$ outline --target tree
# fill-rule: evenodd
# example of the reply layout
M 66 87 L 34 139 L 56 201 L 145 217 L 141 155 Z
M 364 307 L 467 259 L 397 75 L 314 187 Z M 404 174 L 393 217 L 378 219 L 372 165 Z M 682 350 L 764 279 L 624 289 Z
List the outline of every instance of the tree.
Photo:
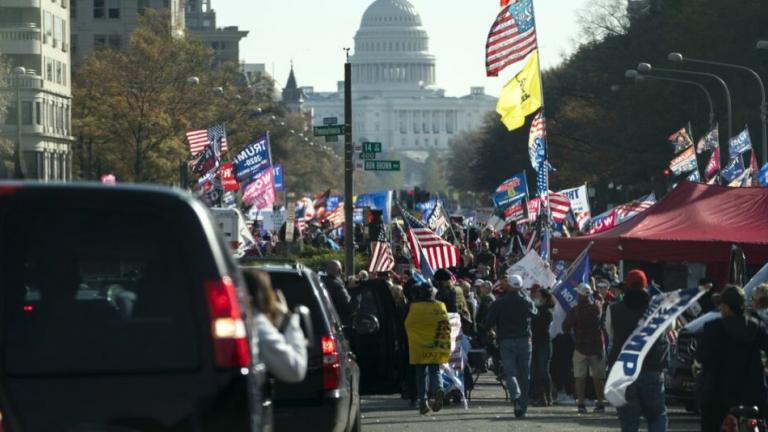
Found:
M 0 120 L 0 124 L 4 124 L 9 104 L 15 100 L 12 96 L 12 89 L 10 83 L 10 66 L 6 58 L 0 52 L 0 82 L 4 91 L 0 91 Z M 0 136 L 0 178 L 7 178 L 12 171 L 14 144 L 12 140 L 6 139 Z
M 431 150 L 423 168 L 423 179 L 422 184 L 424 189 L 433 193 L 440 193 L 444 196 L 447 192 L 448 188 L 448 183 L 446 179 L 445 164 L 436 151 Z

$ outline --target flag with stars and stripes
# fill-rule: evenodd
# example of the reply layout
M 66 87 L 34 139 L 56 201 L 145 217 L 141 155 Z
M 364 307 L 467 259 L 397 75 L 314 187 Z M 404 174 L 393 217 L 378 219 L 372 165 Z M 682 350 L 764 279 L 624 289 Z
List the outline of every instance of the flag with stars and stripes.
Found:
M 454 267 L 458 266 L 460 257 L 459 249 L 455 246 L 443 239 L 406 211 L 401 208 L 401 212 L 406 222 L 407 227 L 406 234 L 413 263 L 416 268 L 422 268 L 422 260 L 426 260 L 432 270 L 435 271 L 439 269 Z
M 495 20 L 490 30 L 486 45 L 486 66 L 487 76 L 494 77 L 507 67 L 524 60 L 537 46 L 536 28 L 532 0 L 517 0 L 504 7 Z
M 228 148 L 226 133 L 224 124 L 219 124 L 207 129 L 188 131 L 186 135 L 190 148 L 191 154 L 196 155 L 204 150 L 211 142 L 220 141 L 220 148 L 222 153 L 227 152 Z
M 538 172 L 541 163 L 545 160 L 546 154 L 546 123 L 543 111 L 539 111 L 539 113 L 534 117 L 529 134 L 529 144 L 528 148 L 529 152 L 529 156 L 533 169 Z
M 371 243 L 371 259 L 367 270 L 372 273 L 377 272 L 385 272 L 393 270 L 395 266 L 395 260 L 390 243 L 387 241 L 385 232 L 382 228 L 377 239 Z
M 537 182 L 537 186 L 538 196 L 542 197 L 546 195 L 549 189 L 548 178 L 548 165 L 546 161 L 542 160 L 539 164 L 537 172 L 537 176 L 536 180 Z

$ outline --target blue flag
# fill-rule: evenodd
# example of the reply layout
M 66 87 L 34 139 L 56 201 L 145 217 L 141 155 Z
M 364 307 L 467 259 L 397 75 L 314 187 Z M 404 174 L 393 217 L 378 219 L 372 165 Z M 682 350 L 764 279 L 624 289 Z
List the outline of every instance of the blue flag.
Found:
M 757 179 L 760 185 L 764 187 L 768 187 L 768 163 L 766 163 L 759 171 L 757 175 Z
M 531 129 L 529 135 L 529 157 L 534 170 L 539 171 L 540 165 L 546 159 L 546 125 L 543 111 L 540 111 L 535 117 L 531 125 Z
M 729 142 L 729 153 L 731 158 L 735 158 L 743 153 L 752 149 L 752 144 L 750 134 L 748 128 L 745 128 L 740 134 L 735 137 L 731 138 Z
M 271 162 L 269 138 L 268 134 L 264 134 L 255 141 L 247 145 L 234 159 L 233 166 L 238 183 L 246 183 L 271 166 Z
M 731 159 L 727 165 L 721 170 L 721 177 L 727 182 L 731 182 L 743 173 L 745 169 L 743 158 L 739 155 L 736 157 Z
M 526 180 L 525 172 L 521 172 L 504 182 L 497 188 L 492 197 L 493 201 L 495 207 L 504 207 L 528 195 L 527 181 Z
M 547 194 L 549 186 L 548 183 L 548 168 L 546 160 L 542 160 L 539 165 L 537 173 L 537 188 L 538 196 L 542 197 Z
M 420 270 L 422 275 L 430 281 L 434 276 L 434 272 L 430 265 L 426 256 L 422 249 L 420 252 L 420 258 L 421 266 Z
M 280 192 L 284 191 L 283 168 L 282 164 L 276 164 L 273 168 L 274 183 L 274 187 L 276 191 Z
M 588 283 L 590 279 L 590 263 L 588 253 L 585 253 L 573 267 L 571 271 L 553 291 L 553 294 L 565 312 L 567 312 L 577 304 L 578 300 L 578 295 L 574 288 L 582 283 Z

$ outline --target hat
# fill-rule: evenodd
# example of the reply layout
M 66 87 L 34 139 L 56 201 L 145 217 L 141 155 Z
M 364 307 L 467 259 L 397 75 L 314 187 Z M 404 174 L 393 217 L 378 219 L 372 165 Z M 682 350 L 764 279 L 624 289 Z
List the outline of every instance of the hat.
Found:
M 518 289 L 522 289 L 523 287 L 523 281 L 522 277 L 516 274 L 512 274 L 507 276 L 507 281 L 512 288 Z
M 439 269 L 435 272 L 434 276 L 434 280 L 437 281 L 449 281 L 452 279 L 452 275 L 450 271 L 446 269 Z
M 583 296 L 588 296 L 592 294 L 592 290 L 590 286 L 589 285 L 585 283 L 580 283 L 582 284 L 577 285 L 575 289 L 575 291 L 579 294 Z
M 625 284 L 627 289 L 632 289 L 635 285 L 639 284 L 641 287 L 641 289 L 645 289 L 648 285 L 647 276 L 642 270 L 634 269 L 627 273 L 624 279 Z

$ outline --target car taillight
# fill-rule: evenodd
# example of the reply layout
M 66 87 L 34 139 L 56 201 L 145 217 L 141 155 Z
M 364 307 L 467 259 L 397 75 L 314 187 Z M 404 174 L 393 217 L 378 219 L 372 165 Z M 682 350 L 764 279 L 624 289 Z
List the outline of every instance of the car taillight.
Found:
M 759 431 L 758 426 L 758 420 L 754 419 L 746 419 L 745 423 L 748 429 L 756 432 Z
M 340 365 L 336 342 L 332 336 L 321 336 L 321 343 L 323 359 L 322 373 L 323 379 L 323 390 L 333 390 L 338 389 L 340 380 Z
M 206 282 L 205 287 L 212 329 L 215 363 L 218 368 L 247 368 L 250 364 L 250 350 L 246 336 L 245 322 L 243 321 L 235 286 L 231 278 L 223 276 L 223 278 Z

